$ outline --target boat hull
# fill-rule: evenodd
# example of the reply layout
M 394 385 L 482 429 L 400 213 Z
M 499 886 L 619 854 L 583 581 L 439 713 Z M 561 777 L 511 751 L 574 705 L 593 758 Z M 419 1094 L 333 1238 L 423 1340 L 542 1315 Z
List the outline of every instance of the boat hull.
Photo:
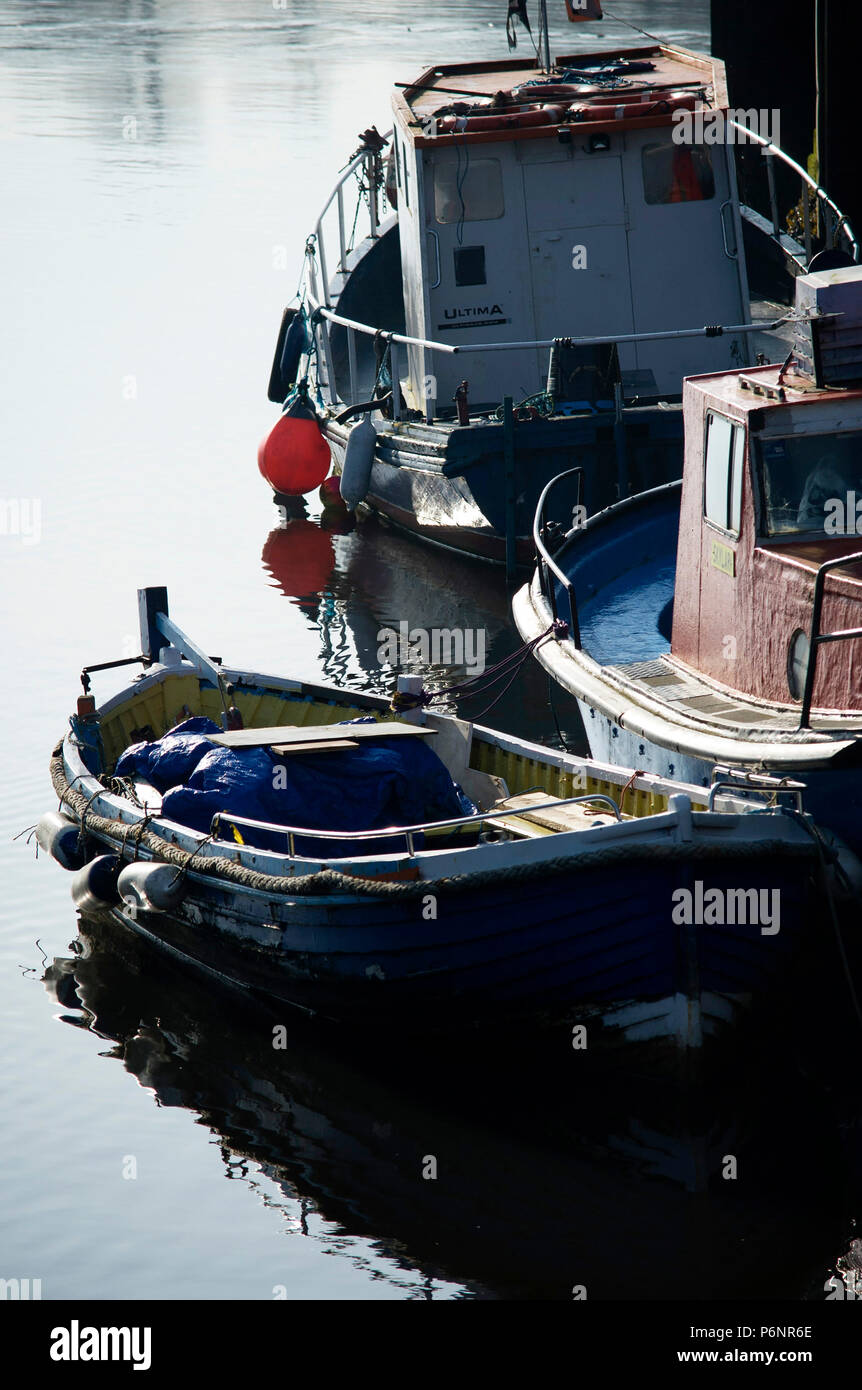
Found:
M 627 408 L 619 425 L 611 412 L 598 412 L 525 421 L 515 424 L 512 466 L 508 476 L 502 425 L 485 419 L 464 427 L 443 423 L 428 426 L 408 421 L 396 426 L 381 420 L 365 505 L 399 528 L 433 545 L 496 564 L 506 563 L 507 514 L 512 518 L 517 564 L 528 565 L 532 557 L 532 519 L 539 496 L 549 481 L 576 460 L 584 468 L 581 502 L 588 514 L 607 506 L 615 497 L 643 490 L 679 477 L 682 465 L 682 418 L 679 406 Z M 324 427 L 338 473 L 342 469 L 351 426 L 330 421 Z M 568 501 L 568 515 L 578 499 L 577 482 L 561 487 L 559 502 Z
M 472 759 L 459 773 L 462 781 L 484 778 L 499 796 L 497 777 L 507 776 L 509 797 L 544 785 L 548 793 L 631 796 L 632 818 L 586 812 L 583 824 L 554 834 L 519 819 L 518 809 L 496 812 L 514 823 L 492 821 L 462 844 L 428 838 L 419 849 L 375 847 L 375 836 L 354 858 L 301 859 L 287 845 L 271 850 L 190 830 L 129 799 L 123 785 L 103 784 L 88 765 L 96 744 L 83 742 L 84 726 L 76 721 L 54 754 L 51 777 L 65 814 L 86 827 L 87 856 L 102 856 L 86 884 L 116 917 L 170 955 L 256 997 L 366 1029 L 440 1035 L 482 1032 L 526 1039 L 550 1034 L 556 1047 L 572 1047 L 575 1026 L 587 1029 L 578 1045 L 590 1051 L 678 1062 L 728 1045 L 748 1008 L 778 997 L 807 935 L 809 891 L 820 870 L 814 840 L 799 819 L 778 814 L 693 810 L 697 789 L 658 782 L 634 785 L 628 774 L 475 728 Z M 178 701 L 184 712 L 217 711 L 218 692 L 175 663 L 151 671 L 100 709 L 99 744 L 107 767 L 147 723 L 153 732 L 174 726 Z M 230 670 L 236 704 L 263 727 L 328 722 L 365 710 L 386 713 L 385 700 Z M 677 912 L 680 896 L 694 903 L 706 887 L 724 900 L 754 891 L 755 911 L 720 919 Z M 440 740 L 460 736 L 459 725 L 428 714 Z M 780 919 L 757 912 L 757 903 L 780 903 Z M 497 825 L 515 838 L 494 838 Z
M 559 875 L 541 887 L 507 883 L 446 897 L 295 899 L 279 904 L 264 894 L 240 893 L 197 881 L 182 907 L 172 914 L 132 912 L 118 904 L 114 915 L 170 954 L 281 1004 L 346 1024 L 431 1035 L 517 1030 L 524 1043 L 541 1035 L 557 1045 L 673 1065 L 702 1051 L 727 1050 L 752 1008 L 786 987 L 805 940 L 811 905 L 801 888 L 799 870 L 787 857 L 764 855 L 760 860 L 663 857 L 655 847 L 652 859 L 630 863 L 624 876 L 615 865 Z M 697 900 L 699 884 L 724 896 L 751 883 L 780 906 L 780 925 L 714 925 L 673 920 L 681 889 Z

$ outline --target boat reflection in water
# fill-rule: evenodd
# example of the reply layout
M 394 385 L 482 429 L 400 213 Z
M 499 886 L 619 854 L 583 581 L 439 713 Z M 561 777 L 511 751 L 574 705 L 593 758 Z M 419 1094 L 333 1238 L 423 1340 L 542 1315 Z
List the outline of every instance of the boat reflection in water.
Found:
M 317 668 L 321 680 L 350 688 L 385 693 L 394 690 L 397 676 L 403 669 L 422 675 L 427 689 L 440 690 L 474 673 L 464 664 L 428 661 L 414 642 L 407 662 L 391 662 L 383 645 L 386 634 L 456 634 L 451 652 L 458 656 L 460 643 L 483 656 L 486 670 L 515 652 L 521 643 L 511 618 L 509 597 L 497 573 L 478 562 L 416 544 L 375 517 L 366 515 L 357 523 L 350 513 L 328 508 L 317 519 L 302 515 L 287 519 L 268 534 L 261 555 L 262 567 L 287 598 L 304 613 L 321 637 Z M 555 687 L 549 704 L 549 681 L 533 660 L 518 665 L 516 678 L 507 688 L 510 672 L 489 690 L 458 701 L 443 699 L 434 707 L 477 722 L 493 700 L 493 726 L 536 742 L 560 746 L 560 733 L 570 751 L 583 752 L 587 745 L 576 701 Z
M 64 1009 L 61 1019 L 117 1043 L 111 1051 L 162 1106 L 187 1108 L 211 1131 L 221 1147 L 226 1176 L 241 1179 L 285 1216 L 285 1231 L 327 1241 L 369 1240 L 391 1279 L 415 1278 L 414 1297 L 451 1296 L 453 1281 L 464 1298 L 645 1299 L 759 1297 L 818 1298 L 845 1234 L 840 1161 L 829 1128 L 797 1078 L 749 1074 L 730 1101 L 702 1096 L 695 1101 L 635 1077 L 631 1085 L 584 1080 L 584 1054 L 570 1053 L 554 1075 L 522 1063 L 473 1067 L 462 1055 L 449 1059 L 435 1047 L 407 1056 L 399 1039 L 395 1057 L 364 1057 L 353 1030 L 347 1040 L 288 1018 L 285 1049 L 272 1046 L 276 1015 L 210 989 L 175 969 L 108 917 L 80 918 L 80 937 L 44 971 L 44 984 Z M 434 1158 L 437 1179 L 422 1178 Z
M 305 516 L 287 518 L 284 524 L 272 530 L 266 540 L 261 557 L 264 567 L 268 569 L 286 596 L 307 611 L 322 590 L 327 587 L 335 565 L 335 552 L 330 535 L 321 525 Z

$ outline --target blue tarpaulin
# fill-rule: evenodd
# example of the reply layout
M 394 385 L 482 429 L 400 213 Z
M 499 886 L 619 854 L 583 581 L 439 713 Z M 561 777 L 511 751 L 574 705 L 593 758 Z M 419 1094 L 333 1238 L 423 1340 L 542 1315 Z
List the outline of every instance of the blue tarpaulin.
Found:
M 221 733 L 219 727 L 210 718 L 194 717 L 179 724 L 160 740 L 134 744 L 123 752 L 117 762 L 115 771 L 117 776 L 142 777 L 162 793 L 186 783 L 203 757 L 214 750 L 208 735 Z
M 189 720 L 155 743 L 135 745 L 124 753 L 116 766 L 118 775 L 137 773 L 164 792 L 163 815 L 207 834 L 214 814 L 224 812 L 270 823 L 336 832 L 363 831 L 442 820 L 476 813 L 476 807 L 453 782 L 444 764 L 422 738 L 380 738 L 337 753 L 279 757 L 268 748 L 229 749 L 213 745 L 205 735 L 220 731 L 210 720 Z M 320 857 L 381 851 L 385 845 L 380 839 L 371 847 L 306 839 L 296 845 L 298 853 Z M 243 842 L 269 848 L 284 848 L 284 838 L 240 827 Z M 403 848 L 403 838 L 385 846 Z

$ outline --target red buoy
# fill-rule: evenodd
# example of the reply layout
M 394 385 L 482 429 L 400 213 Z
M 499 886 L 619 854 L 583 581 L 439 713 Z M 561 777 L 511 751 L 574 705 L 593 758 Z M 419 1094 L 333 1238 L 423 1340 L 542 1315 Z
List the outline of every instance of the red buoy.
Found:
M 332 509 L 345 510 L 345 505 L 340 490 L 340 481 L 338 476 L 333 474 L 324 480 L 319 490 L 319 497 L 324 509 Z
M 307 398 L 307 391 L 300 390 L 296 400 L 280 418 L 258 450 L 259 471 L 275 492 L 287 496 L 305 495 L 321 485 L 329 470 L 331 462 L 330 448 L 321 431 L 317 417 Z

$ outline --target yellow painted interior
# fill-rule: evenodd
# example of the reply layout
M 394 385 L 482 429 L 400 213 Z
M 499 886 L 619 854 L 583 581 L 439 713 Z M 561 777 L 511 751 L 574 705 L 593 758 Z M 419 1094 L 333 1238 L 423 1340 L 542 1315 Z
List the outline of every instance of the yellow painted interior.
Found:
M 588 777 L 585 782 L 564 769 L 475 740 L 470 763 L 478 770 L 504 778 L 512 796 L 539 787 L 551 796 L 565 799 L 580 795 L 602 794 L 619 801 L 622 788 L 616 783 L 600 778 Z M 628 788 L 621 809 L 624 817 L 640 817 L 665 812 L 668 808 L 668 798 L 664 793 Z
M 184 719 L 201 714 L 220 724 L 223 709 L 219 691 L 202 686 L 194 675 L 170 676 L 148 691 L 142 691 L 102 718 L 101 729 L 106 766 L 111 769 L 122 751 L 134 741 L 133 732 L 148 726 L 156 739 Z M 511 796 L 539 787 L 549 795 L 563 799 L 586 794 L 603 794 L 619 800 L 621 786 L 599 778 L 589 778 L 585 786 L 568 771 L 521 754 L 505 750 L 474 738 L 470 765 L 480 771 L 504 778 Z M 310 699 L 289 693 L 235 690 L 234 700 L 247 728 L 326 724 L 370 714 L 382 721 L 389 715 L 341 703 Z M 660 792 L 628 789 L 621 809 L 625 818 L 646 816 L 667 811 L 667 796 Z

